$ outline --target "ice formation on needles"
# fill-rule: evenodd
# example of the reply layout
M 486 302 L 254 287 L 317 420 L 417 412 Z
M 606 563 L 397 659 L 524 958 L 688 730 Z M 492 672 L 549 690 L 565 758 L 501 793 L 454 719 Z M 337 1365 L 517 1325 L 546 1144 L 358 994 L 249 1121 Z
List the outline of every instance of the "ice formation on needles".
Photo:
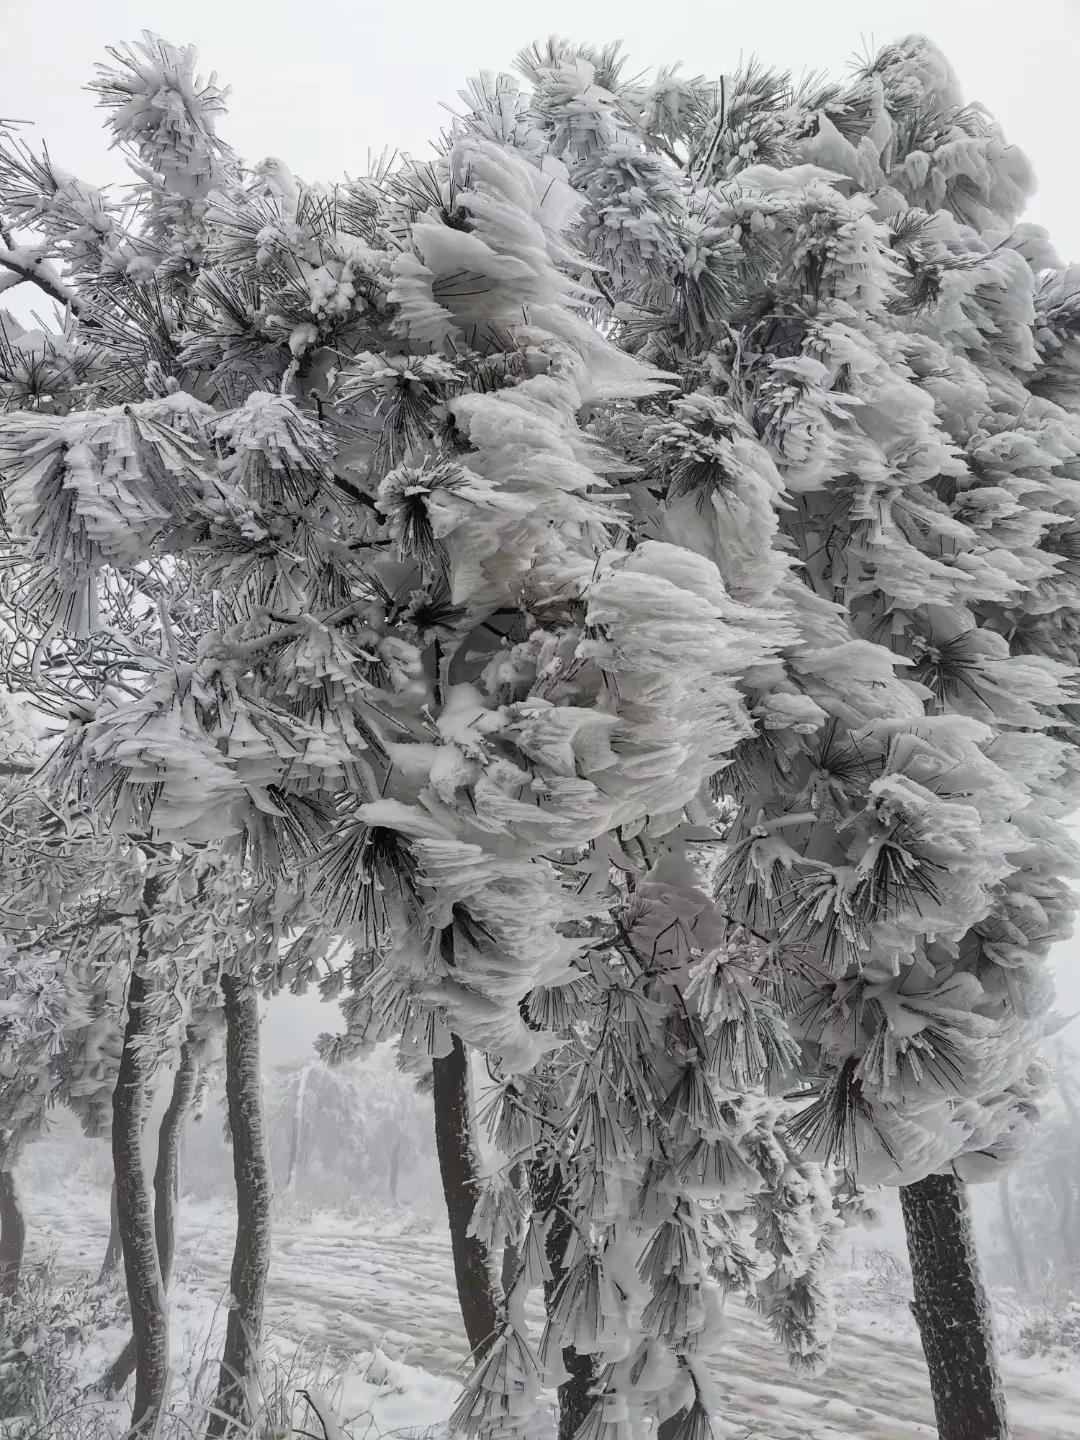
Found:
M 221 846 L 262 894 L 286 893 L 255 966 L 270 983 L 306 983 L 325 961 L 327 925 L 353 942 L 353 959 L 324 983 L 348 988 L 345 1046 L 390 1033 L 420 1055 L 444 1052 L 451 1031 L 485 1054 L 496 1077 L 490 1125 L 507 1161 L 479 1208 L 477 1225 L 520 1240 L 521 1270 L 455 1419 L 475 1433 L 521 1432 L 537 1389 L 587 1358 L 594 1404 L 583 1434 L 620 1438 L 676 1414 L 683 1440 L 703 1434 L 714 1411 L 702 1365 L 721 1289 L 755 1296 L 798 1363 L 822 1358 L 831 1324 L 821 1273 L 833 1220 L 826 1160 L 862 1179 L 914 1180 L 951 1162 L 964 1174 L 1009 1153 L 1035 1110 L 1037 1045 L 1052 1001 L 1043 959 L 1072 914 L 1062 817 L 1074 802 L 1076 305 L 1043 235 L 1016 222 L 1031 176 L 983 112 L 962 105 L 947 65 L 924 41 L 889 47 L 848 83 L 796 86 L 753 63 L 715 85 L 671 71 L 624 85 L 618 54 L 552 43 L 520 57 L 529 81 L 480 76 L 437 158 L 334 187 L 306 187 L 277 160 L 246 177 L 214 131 L 222 93 L 195 80 L 192 54 L 147 40 L 97 85 L 144 176 L 136 222 L 9 145 L 0 186 L 71 286 L 69 406 L 13 356 L 0 449 L 15 524 L 32 562 L 16 596 L 43 629 L 93 639 L 122 579 L 156 621 L 126 646 L 125 681 L 83 697 L 56 766 L 80 794 L 114 798 L 118 823 L 174 847 Z M 535 1283 L 548 1287 L 548 1333 L 534 1350 L 520 1300 Z M 801 1086 L 797 1115 L 773 1097 Z
M 1030 1110 L 1038 1066 L 1025 1078 L 1051 999 L 1041 957 L 1072 915 L 1065 878 L 1074 860 L 1059 825 L 1074 796 L 1071 721 L 1076 591 L 1066 562 L 1077 439 L 1064 283 L 1044 236 L 1016 220 L 1032 181 L 1025 161 L 977 107 L 964 107 L 946 63 L 924 40 L 886 48 L 853 84 L 792 87 L 754 64 L 718 85 L 664 71 L 651 85 L 619 85 L 617 58 L 556 43 L 523 57 L 532 95 L 505 77 L 471 86 L 464 125 L 484 128 L 483 96 L 531 115 L 588 203 L 581 232 L 622 343 L 682 374 L 688 394 L 643 432 L 635 453 L 655 468 L 641 502 L 656 509 L 655 529 L 702 547 L 711 530 L 732 552 L 718 561 L 733 588 L 751 568 L 730 536 L 750 529 L 731 454 L 740 429 L 757 436 L 778 468 L 780 545 L 797 559 L 806 582 L 782 589 L 800 636 L 757 699 L 759 729 L 722 780 L 739 809 L 718 882 L 734 914 L 774 950 L 801 999 L 803 1049 L 825 1086 L 798 1124 L 815 1149 L 855 1163 L 865 1176 L 915 1177 L 962 1153 L 965 1172 L 1012 1145 Z

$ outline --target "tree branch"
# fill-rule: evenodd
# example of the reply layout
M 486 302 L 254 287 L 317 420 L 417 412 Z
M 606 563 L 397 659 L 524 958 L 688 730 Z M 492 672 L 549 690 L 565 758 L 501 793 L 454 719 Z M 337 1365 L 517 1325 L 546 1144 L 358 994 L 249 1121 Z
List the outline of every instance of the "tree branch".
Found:
M 31 763 L 23 763 L 10 760 L 0 761 L 0 777 L 14 775 L 27 775 L 36 773 L 41 767 Z
M 24 247 L 13 247 L 6 243 L 0 251 L 0 264 L 23 281 L 34 284 L 52 299 L 76 315 L 80 315 L 81 307 L 78 298 L 64 283 L 53 267 L 44 256 Z
M 595 268 L 590 272 L 592 280 L 602 297 L 614 312 L 616 304 L 616 299 L 606 280 L 599 269 Z

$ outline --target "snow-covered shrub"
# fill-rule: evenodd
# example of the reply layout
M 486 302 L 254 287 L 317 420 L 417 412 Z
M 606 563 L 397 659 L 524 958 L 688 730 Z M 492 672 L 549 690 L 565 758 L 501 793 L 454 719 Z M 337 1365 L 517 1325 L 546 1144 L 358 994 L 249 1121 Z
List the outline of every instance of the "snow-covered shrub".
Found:
M 50 1264 L 28 1267 L 16 1298 L 0 1301 L 0 1421 L 17 1417 L 33 1422 L 38 1434 L 58 1435 L 59 1415 L 88 1381 L 82 1358 L 99 1333 L 122 1323 L 123 1301 L 115 1290 L 96 1287 L 87 1277 L 61 1282 Z
M 14 1381 L 6 1387 L 5 1361 L 0 1357 L 0 1436 L 5 1440 L 128 1440 L 128 1410 L 121 1400 L 106 1400 L 93 1388 L 94 1364 L 124 1326 L 117 1303 L 108 1311 L 89 1286 L 58 1286 L 52 1273 L 41 1271 L 21 1308 L 26 1336 Z M 300 1345 L 293 1351 L 271 1349 L 264 1355 L 252 1381 L 254 1419 L 230 1431 L 228 1440 L 366 1440 L 389 1434 L 434 1435 L 449 1405 L 454 1382 L 441 1382 L 412 1367 L 388 1360 L 376 1351 L 358 1373 L 343 1373 L 320 1352 Z M 205 1355 L 213 1348 L 210 1334 L 191 1334 L 184 1362 L 172 1375 L 170 1398 L 153 1440 L 188 1440 L 204 1434 L 213 1406 L 215 1374 Z M 59 1358 L 55 1344 L 33 1346 L 31 1337 L 50 1327 L 65 1340 L 55 1312 L 72 1298 L 77 1302 L 66 1336 L 67 1349 Z M 394 1422 L 402 1415 L 420 1423 L 399 1427 Z M 86 1345 L 96 1334 L 105 1344 Z
M 906 1301 L 910 1295 L 911 1283 L 909 1270 L 903 1259 L 893 1251 L 882 1249 L 875 1249 L 866 1251 L 865 1262 L 868 1289 L 893 1301 L 900 1299 Z
M 1080 1363 L 1080 1302 L 1071 1301 L 1058 1308 L 1044 1310 L 1035 1314 L 1021 1327 L 1016 1344 L 1017 1353 L 1026 1358 L 1038 1356 L 1059 1359 L 1074 1366 Z
M 832 1278 L 833 1297 L 837 1310 L 857 1328 L 869 1328 L 889 1334 L 910 1336 L 913 1325 L 911 1273 L 905 1257 L 883 1245 L 864 1249 L 853 1259 L 850 1267 L 839 1268 Z

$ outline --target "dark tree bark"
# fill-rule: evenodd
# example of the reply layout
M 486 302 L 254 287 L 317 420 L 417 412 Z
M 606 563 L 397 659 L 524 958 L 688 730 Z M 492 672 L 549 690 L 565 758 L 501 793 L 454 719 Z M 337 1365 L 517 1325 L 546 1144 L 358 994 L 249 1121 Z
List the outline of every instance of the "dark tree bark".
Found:
M 159 1128 L 157 1158 L 154 1175 L 156 1244 L 164 1283 L 168 1285 L 175 1252 L 176 1214 L 179 1190 L 180 1147 L 184 1126 L 195 1096 L 198 1076 L 197 1041 L 193 1027 L 189 1027 L 182 1045 L 169 1102 Z
M 148 1028 L 145 1010 L 149 992 L 146 978 L 137 962 L 129 984 L 125 1034 L 113 1100 L 112 1147 L 119 1224 L 136 1356 L 132 1431 L 136 1434 L 151 1435 L 165 1399 L 168 1373 L 168 1319 L 161 1271 L 156 1248 L 151 1193 L 144 1166 L 141 1140 L 147 1096 L 138 1047 Z M 153 910 L 152 880 L 144 889 L 144 906 Z M 146 962 L 141 941 L 139 962 Z
M 953 1175 L 934 1175 L 900 1190 L 914 1289 L 913 1307 L 928 1367 L 939 1440 L 1010 1440 L 1005 1403 L 996 1363 L 989 1303 L 981 1280 L 964 1185 Z
M 182 1045 L 169 1103 L 159 1129 L 157 1159 L 154 1176 L 154 1234 L 163 1287 L 167 1289 L 175 1251 L 175 1223 L 179 1173 L 179 1149 L 184 1124 L 195 1094 L 198 1072 L 194 1032 L 189 1028 Z M 100 1386 L 106 1395 L 118 1395 L 135 1368 L 137 1355 L 136 1340 L 134 1334 L 104 1376 Z
M 509 1297 L 517 1276 L 521 1261 L 521 1248 L 516 1237 L 508 1237 L 503 1247 L 502 1266 L 502 1288 L 505 1296 Z M 515 1191 L 519 1191 L 523 1182 L 522 1164 L 518 1162 L 511 1166 L 508 1177 L 509 1184 Z
M 0 1297 L 13 1298 L 18 1291 L 25 1248 L 25 1223 L 13 1169 L 0 1169 Z
M 237 1230 L 231 1272 L 231 1303 L 217 1393 L 207 1431 L 208 1440 L 214 1440 L 251 1422 L 250 1381 L 261 1341 L 265 1292 L 270 1256 L 271 1188 L 262 1103 L 257 992 L 249 979 L 224 974 L 221 981 L 226 1025 L 226 1089 L 237 1201 Z
M 549 1313 L 566 1271 L 565 1257 L 573 1234 L 573 1227 L 563 1201 L 563 1179 L 561 1171 L 554 1166 L 547 1167 L 538 1161 L 529 1165 L 533 1209 L 548 1218 L 545 1247 L 552 1278 L 544 1283 L 545 1308 Z M 569 1378 L 558 1387 L 558 1440 L 571 1440 L 585 1420 L 595 1401 L 592 1391 L 596 1378 L 594 1358 L 590 1355 L 580 1354 L 570 1346 L 562 1349 L 563 1363 Z
M 687 1413 L 686 1409 L 681 1409 L 674 1414 L 661 1421 L 657 1430 L 657 1440 L 675 1440 L 680 1428 L 683 1423 Z
M 110 1229 L 105 1256 L 98 1277 L 98 1284 L 104 1283 L 119 1266 L 122 1258 L 122 1249 L 116 1193 L 116 1184 L 114 1179 L 111 1187 L 110 1210 Z
M 432 1061 L 435 1135 L 441 1176 L 449 1224 L 457 1291 L 467 1338 L 475 1357 L 479 1355 L 494 1333 L 497 1322 L 497 1310 L 487 1247 L 468 1232 L 477 1197 L 478 1163 L 474 1133 L 468 1058 L 462 1039 L 453 1034 L 450 1054 Z

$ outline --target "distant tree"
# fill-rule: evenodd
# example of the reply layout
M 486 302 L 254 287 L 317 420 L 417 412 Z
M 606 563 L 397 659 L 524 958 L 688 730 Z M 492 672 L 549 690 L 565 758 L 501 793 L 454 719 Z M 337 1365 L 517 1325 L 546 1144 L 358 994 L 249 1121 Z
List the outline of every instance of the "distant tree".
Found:
M 266 1109 L 271 1158 L 279 1194 L 307 1203 L 333 1205 L 359 1201 L 370 1203 L 386 1197 L 396 1200 L 395 1179 L 412 1171 L 424 1150 L 430 1147 L 431 1099 L 417 1094 L 415 1078 L 396 1066 L 394 1047 L 385 1044 L 356 1059 L 331 1065 L 315 1057 L 275 1068 L 268 1077 Z
M 1054 1052 L 1054 1081 L 1045 1103 L 1045 1114 L 1034 1140 L 1002 1186 L 996 1219 L 1003 1237 L 1014 1284 L 1029 1296 L 1048 1296 L 1064 1302 L 1080 1296 L 1080 1105 L 1078 1101 L 1075 1057 L 1062 1045 Z

